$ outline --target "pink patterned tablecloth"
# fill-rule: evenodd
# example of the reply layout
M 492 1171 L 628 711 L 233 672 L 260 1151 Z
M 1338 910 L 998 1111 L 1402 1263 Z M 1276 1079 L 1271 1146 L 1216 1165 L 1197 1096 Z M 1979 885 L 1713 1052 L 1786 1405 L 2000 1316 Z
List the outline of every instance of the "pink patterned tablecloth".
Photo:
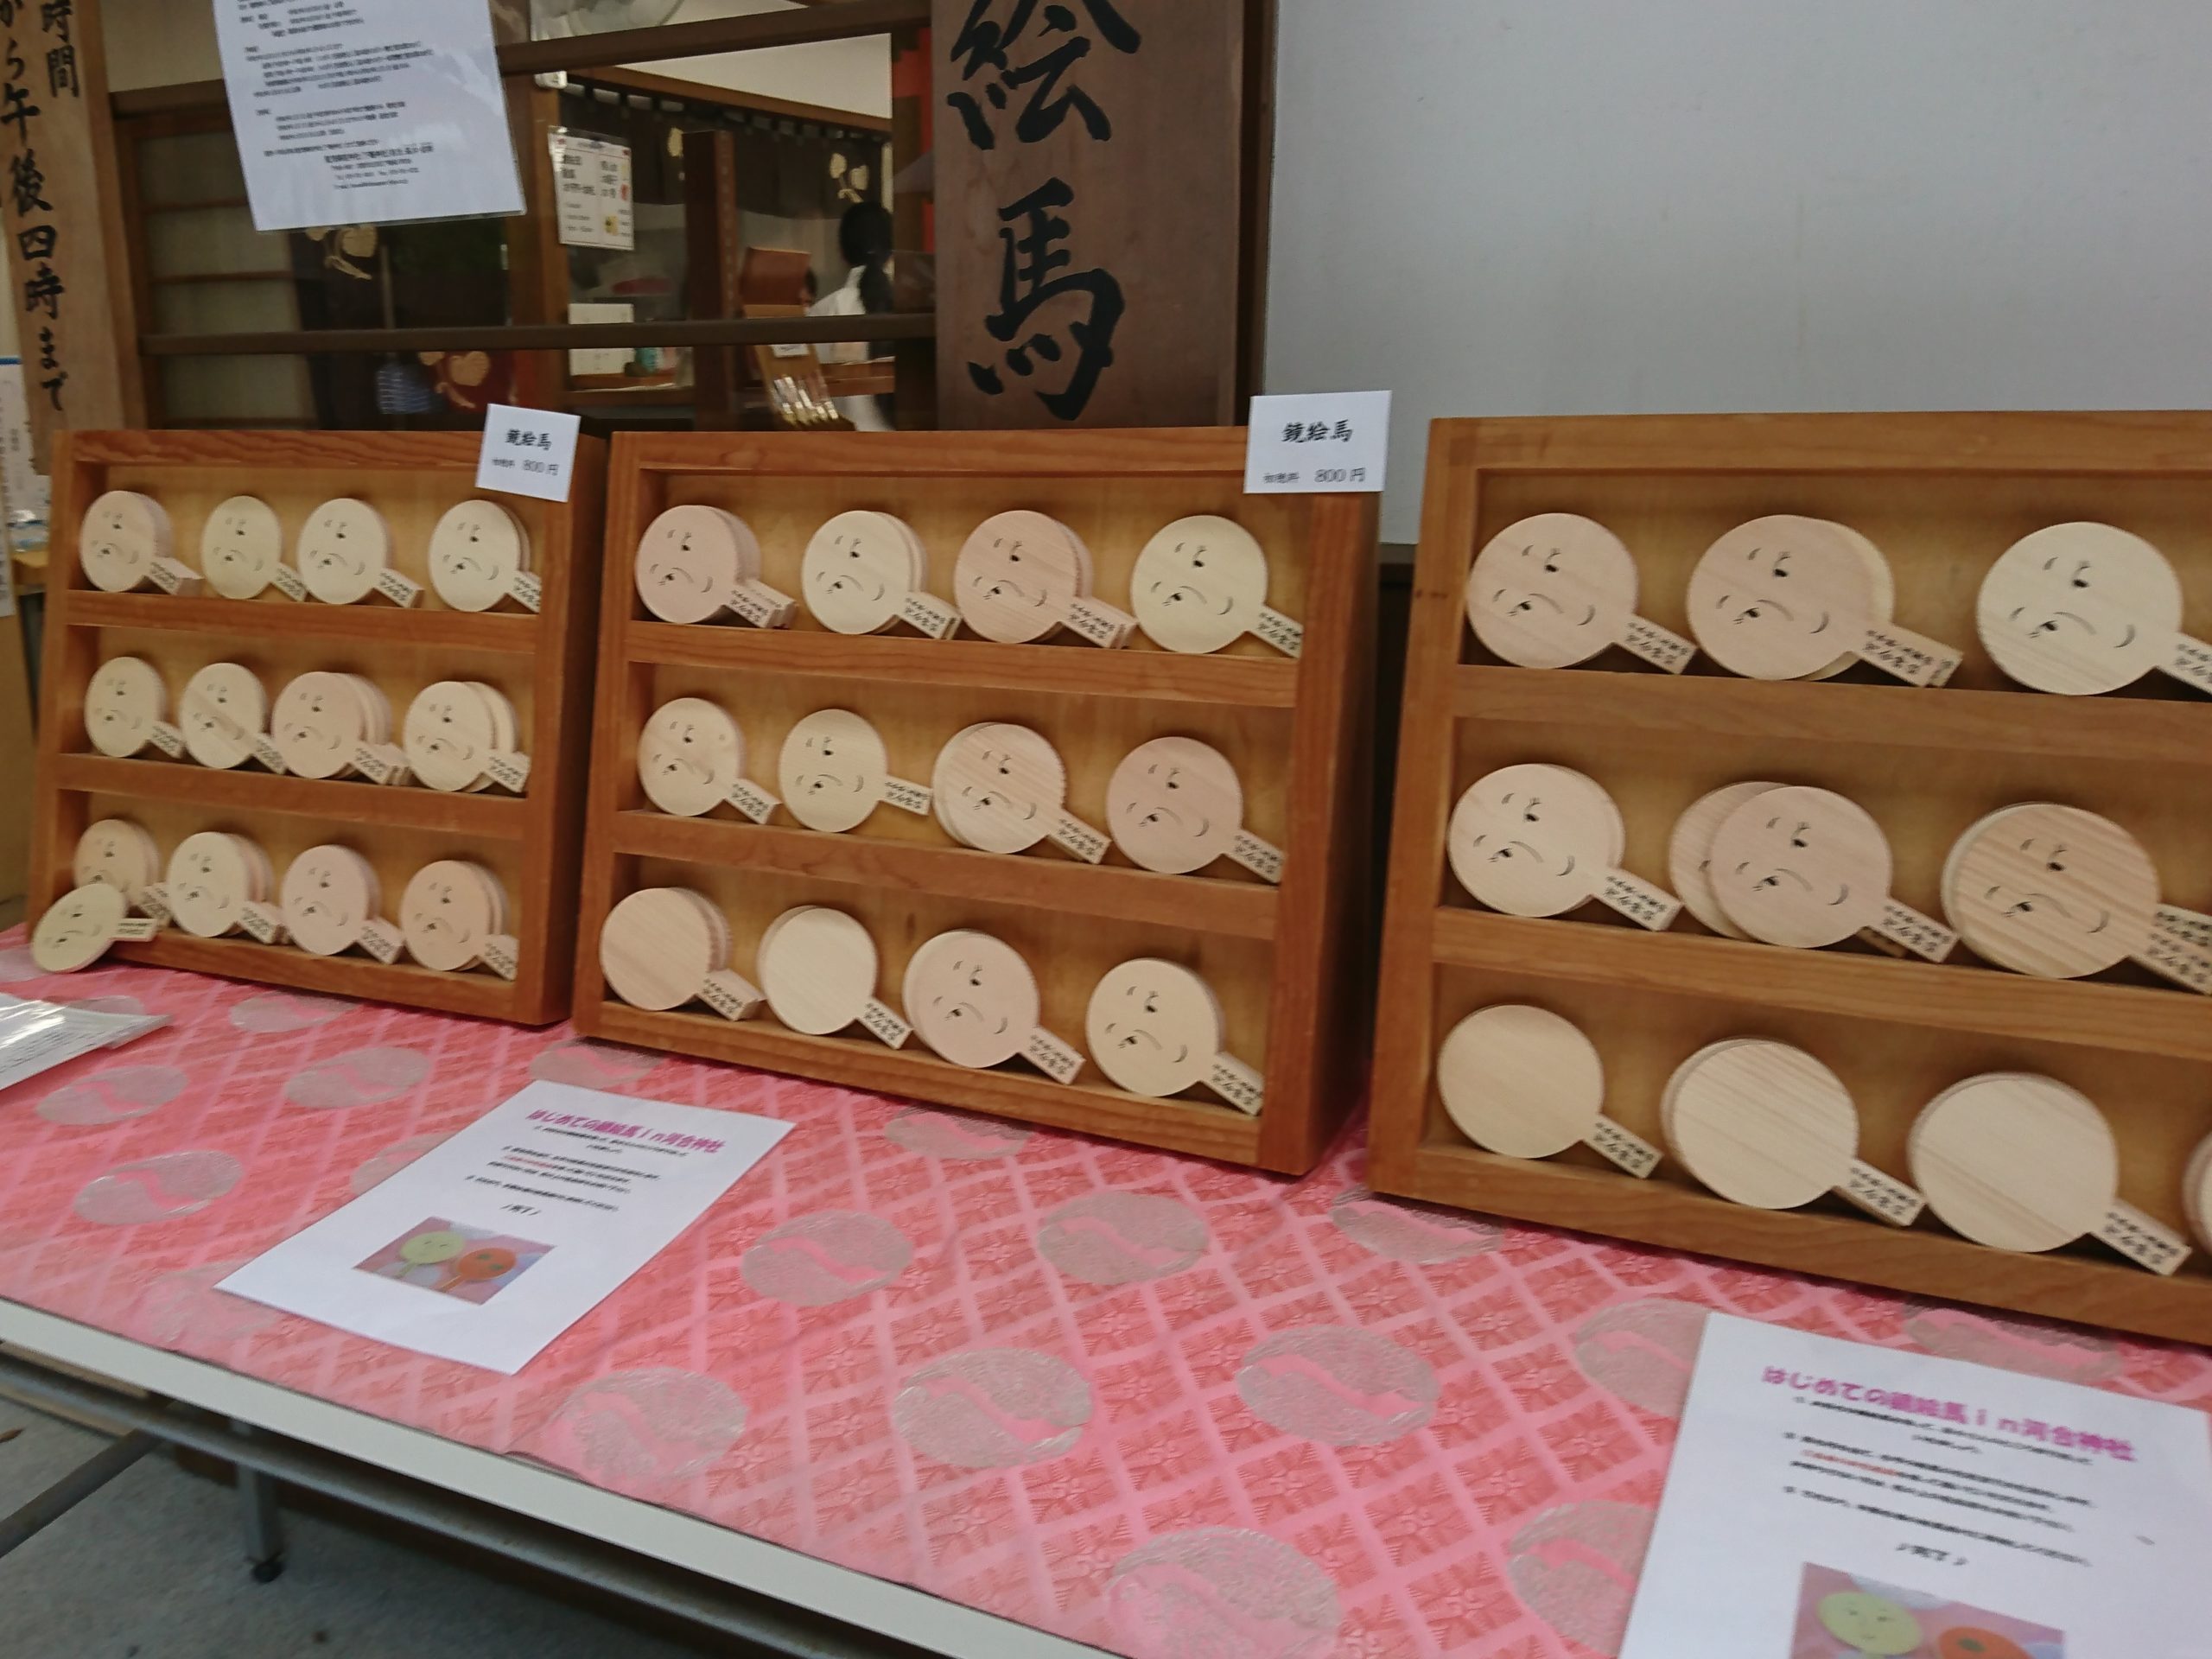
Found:
M 804 1083 L 502 1027 L 138 969 L 45 979 L 12 941 L 0 947 L 0 982 L 14 992 L 168 1012 L 174 1027 L 0 1094 L 0 1296 L 482 1448 L 543 1460 L 600 1485 L 1126 1655 L 1199 1659 L 1477 1654 L 1510 1659 L 1617 1651 L 1704 1318 L 1717 1308 L 1862 1341 L 1918 1348 L 2212 1409 L 2212 1354 L 2051 1327 L 1376 1199 L 1363 1189 L 1356 1139 L 1299 1183 Z M 797 1130 L 698 1224 L 513 1379 L 350 1337 L 213 1291 L 233 1267 L 353 1197 L 534 1077 L 791 1120 Z

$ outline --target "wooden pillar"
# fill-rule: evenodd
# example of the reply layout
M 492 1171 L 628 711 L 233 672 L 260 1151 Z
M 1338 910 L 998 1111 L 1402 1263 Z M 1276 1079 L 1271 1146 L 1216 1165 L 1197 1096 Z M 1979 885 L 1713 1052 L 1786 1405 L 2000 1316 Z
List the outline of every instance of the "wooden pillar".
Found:
M 725 129 L 693 131 L 683 135 L 688 250 L 687 315 L 695 319 L 726 319 L 740 315 L 739 272 L 741 253 L 735 191 L 736 148 L 734 134 Z M 732 347 L 699 347 L 693 352 L 696 425 L 701 429 L 734 429 L 739 424 L 743 383 L 738 349 Z

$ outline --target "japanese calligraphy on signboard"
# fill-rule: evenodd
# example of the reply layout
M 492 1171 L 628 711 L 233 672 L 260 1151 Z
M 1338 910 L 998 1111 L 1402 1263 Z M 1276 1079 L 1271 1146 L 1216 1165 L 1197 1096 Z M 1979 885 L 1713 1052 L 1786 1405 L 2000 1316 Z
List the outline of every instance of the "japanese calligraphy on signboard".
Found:
M 932 35 L 936 53 L 940 420 L 948 427 L 1208 424 L 1232 418 L 1237 365 L 1243 0 L 935 0 Z

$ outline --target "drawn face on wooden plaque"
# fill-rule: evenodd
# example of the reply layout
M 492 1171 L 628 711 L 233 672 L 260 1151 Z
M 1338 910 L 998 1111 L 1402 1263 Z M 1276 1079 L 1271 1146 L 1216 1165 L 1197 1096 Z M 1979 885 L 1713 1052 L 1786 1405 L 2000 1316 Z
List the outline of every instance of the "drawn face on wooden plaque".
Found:
M 2097 1107 L 2080 1092 L 2053 1078 L 2029 1073 L 1988 1073 L 1965 1080 L 1943 1091 L 1920 1113 L 1908 1139 L 1908 1158 L 1915 1184 L 1936 1215 L 1955 1232 L 1992 1248 L 2032 1253 L 2061 1248 L 2096 1228 L 2112 1205 L 2118 1190 L 2118 1154 L 2112 1131 Z
M 954 575 L 955 601 L 966 624 L 982 638 L 1003 643 L 1029 643 L 1046 639 L 1065 621 L 1073 601 L 1090 588 L 1090 563 L 1088 552 L 1069 528 L 1040 512 L 1014 510 L 985 520 L 969 535 L 957 559 Z
M 101 753 L 122 759 L 139 753 L 150 740 L 154 724 L 168 716 L 168 693 L 160 672 L 143 659 L 128 656 L 107 659 L 92 676 L 84 695 L 83 715 L 88 740 Z
M 680 505 L 668 509 L 653 520 L 639 540 L 634 576 L 637 589 L 648 613 L 662 620 L 686 624 L 706 622 L 723 608 L 739 582 L 757 573 L 759 556 L 749 533 L 734 516 L 705 505 Z
M 1669 872 L 1672 888 L 1695 918 L 1715 933 L 1738 939 L 1747 937 L 1727 916 L 1711 887 L 1710 868 L 1713 844 L 1720 825 L 1739 805 L 1780 785 L 1766 781 L 1747 781 L 1713 790 L 1685 810 L 1672 832 L 1669 845 Z
M 1173 521 L 1154 536 L 1139 554 L 1131 575 L 1130 607 L 1146 636 L 1165 650 L 1196 655 L 1220 651 L 1254 628 L 1269 591 L 1269 569 L 1265 550 L 1249 531 L 1231 519 L 1215 515 L 1197 515 Z
M 381 515 L 367 503 L 350 498 L 340 498 L 323 504 L 313 511 L 297 541 L 300 577 L 316 599 L 333 604 L 356 603 L 368 597 L 390 559 L 390 532 Z
M 1158 1099 L 1179 1094 L 1205 1080 L 1223 1046 L 1223 1015 L 1217 996 L 1203 978 L 1185 967 L 1154 958 L 1138 958 L 1119 964 L 1103 977 L 1091 995 L 1086 1015 L 1086 1040 L 1091 1057 L 1109 1080 L 1130 1093 Z
M 122 892 L 102 882 L 72 890 L 52 904 L 40 918 L 31 938 L 31 953 L 37 966 L 48 973 L 75 972 L 92 963 L 111 946 L 127 912 L 127 902 Z
M 783 912 L 765 931 L 757 952 L 756 972 L 760 988 L 778 1020 L 793 1030 L 813 1035 L 830 1035 L 855 1023 L 875 991 L 879 968 L 877 949 L 864 926 L 848 913 L 824 906 L 802 906 Z
M 1847 939 L 1878 918 L 1890 888 L 1893 868 L 1889 844 L 1878 824 L 1859 805 L 1830 791 L 1792 785 L 1758 794 L 1730 814 L 1715 834 L 1708 872 L 1713 892 L 1729 918 L 1751 938 L 1800 948 L 1816 948 Z
M 482 612 L 494 608 L 508 594 L 514 575 L 530 568 L 529 537 L 519 518 L 499 503 L 479 499 L 460 502 L 443 513 L 431 534 L 427 563 L 432 587 L 447 605 L 462 611 Z
M 1485 648 L 1508 663 L 1531 668 L 1560 668 L 1586 661 L 1621 639 L 1636 611 L 1639 580 L 1629 550 L 1606 527 L 1580 515 L 1553 512 L 1524 518 L 1499 531 L 1478 553 L 1467 579 L 1464 598 L 1471 626 Z
M 1016 1057 L 1038 1026 L 1041 1006 L 1037 981 L 1020 953 L 995 938 L 968 929 L 938 935 L 919 947 L 910 960 L 902 986 L 906 1014 L 929 1048 L 950 1063 L 977 1069 L 994 1067 Z
M 442 681 L 424 688 L 411 702 L 404 722 L 403 742 L 411 769 L 426 786 L 443 791 L 468 791 L 481 779 L 493 751 L 508 747 L 512 740 L 511 724 L 503 728 L 499 711 L 476 683 Z
M 727 968 L 731 957 L 728 922 L 710 899 L 690 888 L 658 887 L 632 893 L 613 907 L 602 927 L 599 957 L 609 988 L 621 1001 L 642 1008 L 664 1011 L 679 1007 L 698 995 L 709 974 Z
M 1479 903 L 1507 913 L 1531 917 L 1562 915 L 1590 899 L 1621 859 L 1625 833 L 1618 809 L 1606 791 L 1591 778 L 1566 767 L 1533 763 L 1507 766 L 1486 774 L 1463 793 L 1451 817 L 1447 843 L 1452 867 L 1462 885 Z
M 1688 615 L 1700 645 L 1722 667 L 1747 677 L 1774 680 L 1821 677 L 1847 668 L 1866 641 L 1869 627 L 1888 620 L 1890 604 L 1885 569 L 1872 546 L 1840 524 L 1793 515 L 1770 515 L 1736 526 L 1715 542 L 1694 569 L 1688 588 Z
M 264 732 L 268 710 L 267 696 L 257 677 L 240 664 L 223 663 L 207 665 L 188 679 L 181 700 L 179 724 L 188 752 L 199 764 L 220 770 L 243 766 L 252 754 L 251 738 Z
M 148 582 L 155 562 L 171 552 L 172 535 L 168 512 L 152 498 L 130 491 L 111 491 L 96 499 L 86 512 L 79 529 L 79 563 L 89 582 L 106 592 L 127 592 Z
M 1858 1146 L 1857 1109 L 1841 1081 L 1815 1057 L 1790 1045 L 1757 1039 L 1716 1043 L 1694 1055 L 1677 1070 L 1668 1085 L 1662 1115 L 1664 1134 L 1677 1159 L 1706 1186 L 1733 1202 L 1764 1209 L 1796 1208 L 1846 1183 Z
M 1228 851 L 1242 823 L 1244 801 L 1236 768 L 1217 750 L 1195 739 L 1172 735 L 1147 741 L 1127 755 L 1114 772 L 1108 787 L 1108 827 L 1122 851 L 1141 868 L 1168 874 L 1188 874 L 1202 869 Z
M 290 771 L 303 777 L 327 779 L 336 777 L 349 766 L 354 749 L 368 737 L 368 720 L 360 688 L 349 676 L 314 671 L 294 678 L 279 692 L 271 711 L 271 736 Z
M 167 874 L 168 903 L 175 923 L 188 931 L 202 938 L 218 938 L 238 927 L 245 903 L 263 898 L 267 884 L 258 849 L 235 835 L 207 830 L 188 836 L 173 851 Z
M 505 902 L 496 878 L 480 866 L 465 861 L 444 860 L 425 866 L 410 880 L 402 899 L 399 922 L 410 954 L 426 967 L 446 971 L 459 971 L 473 966 L 480 958 L 486 939 L 505 927 Z
M 2081 809 L 2041 803 L 2017 805 L 1984 817 L 1962 835 L 1946 865 L 1942 882 L 1943 906 L 1961 936 L 1980 956 L 2014 971 L 2049 977 L 2077 977 L 2107 969 L 2146 949 L 2159 898 L 2159 876 L 2146 850 L 2118 823 Z
M 1993 661 L 2012 679 L 2031 689 L 2068 695 L 2093 695 L 2122 689 L 2168 661 L 2183 624 L 2183 596 L 2179 579 L 2164 555 L 2148 541 L 2108 524 L 2076 521 L 2047 527 L 2014 543 L 1987 572 L 1977 599 L 1977 629 Z
M 916 541 L 900 521 L 886 512 L 858 510 L 840 513 L 823 524 L 810 540 L 803 556 L 801 588 L 810 611 L 824 627 L 846 634 L 866 634 L 888 627 L 896 619 L 904 599 L 924 578 Z
M 1588 1138 L 1597 1128 L 1605 1100 L 1605 1071 L 1596 1048 L 1578 1026 L 1556 1014 L 1534 1006 L 1502 1004 L 1471 1012 L 1454 1027 L 1440 1049 L 1436 1072 L 1439 1092 L 1454 1124 L 1478 1146 L 1510 1157 L 1551 1158 Z
M 1045 837 L 1065 799 L 1066 772 L 1050 741 L 1028 728 L 1003 722 L 987 722 L 969 727 L 955 736 L 939 754 L 933 774 L 934 803 L 940 822 L 956 839 L 981 850 L 1008 854 L 1024 851 Z
M 637 756 L 639 779 L 648 798 L 661 810 L 679 816 L 702 816 L 713 809 L 743 774 L 744 745 L 741 730 L 724 709 L 704 699 L 686 697 L 664 703 L 648 720 L 639 737 Z
M 353 850 L 333 843 L 310 848 L 296 856 L 287 869 L 281 889 L 281 903 L 286 927 L 295 944 L 313 954 L 334 957 L 359 943 L 363 925 L 381 909 L 380 883 L 368 861 Z
M 199 567 L 209 588 L 226 597 L 247 601 L 258 595 L 269 584 L 283 556 L 283 532 L 277 513 L 264 501 L 251 495 L 237 495 L 222 501 L 211 512 L 202 530 Z
M 779 771 L 782 800 L 793 817 L 808 828 L 835 833 L 852 830 L 866 819 L 881 798 L 888 770 L 885 745 L 873 725 L 858 715 L 844 709 L 821 709 L 804 718 L 788 732 L 780 753 Z
M 162 869 L 158 846 L 145 828 L 128 819 L 111 817 L 94 822 L 80 835 L 73 856 L 73 878 L 78 887 L 96 882 L 115 887 L 134 903 L 145 887 L 161 880 Z

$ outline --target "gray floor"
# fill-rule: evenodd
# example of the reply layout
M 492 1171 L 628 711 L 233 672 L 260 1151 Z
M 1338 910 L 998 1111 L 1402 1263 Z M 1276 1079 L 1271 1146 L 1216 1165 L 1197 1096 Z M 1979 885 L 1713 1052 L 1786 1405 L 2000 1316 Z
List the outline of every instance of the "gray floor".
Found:
M 384 1540 L 296 1513 L 287 1513 L 288 1567 L 273 1584 L 253 1583 L 245 1566 L 238 1505 L 232 1491 L 182 1471 L 160 1452 L 145 1458 L 54 1525 L 0 1560 L 0 1652 L 13 1659 L 407 1659 L 465 1656 L 465 1659 L 696 1659 L 699 1648 L 674 1645 Z M 22 1430 L 0 1446 L 0 1514 L 13 1509 L 100 1447 L 102 1438 L 0 1398 L 0 1432 Z

